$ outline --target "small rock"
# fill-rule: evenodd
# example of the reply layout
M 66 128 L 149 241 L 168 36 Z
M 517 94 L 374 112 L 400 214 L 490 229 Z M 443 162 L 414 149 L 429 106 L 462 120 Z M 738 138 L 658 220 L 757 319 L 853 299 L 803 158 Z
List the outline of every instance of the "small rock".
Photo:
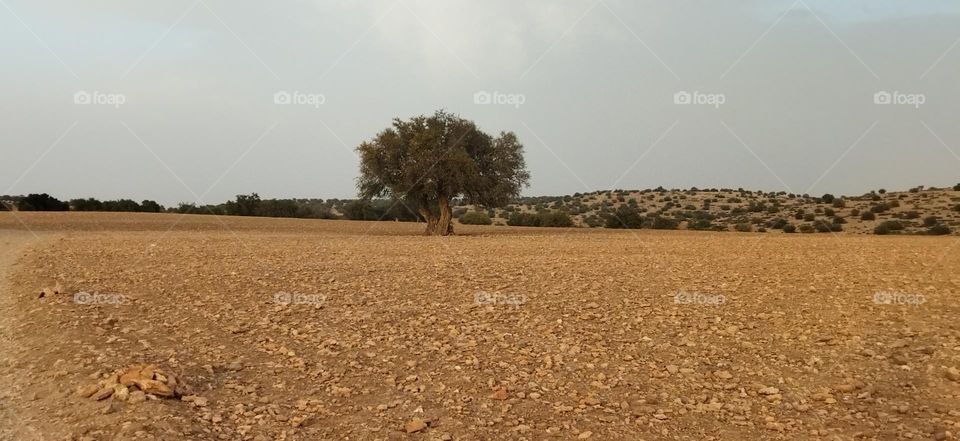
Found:
M 131 392 L 130 392 L 128 397 L 127 402 L 131 404 L 137 404 L 146 401 L 146 394 L 142 391 L 136 390 Z
M 77 392 L 78 395 L 84 398 L 87 398 L 91 396 L 95 393 L 100 390 L 100 387 L 95 384 L 89 384 L 87 385 L 78 387 Z
M 679 371 L 679 367 L 675 365 L 668 365 L 667 364 L 666 369 L 670 374 L 675 374 Z
M 592 436 L 592 432 L 590 431 L 584 431 L 579 434 L 577 438 L 580 439 L 587 439 L 591 437 Z
M 505 388 L 501 388 L 499 389 L 498 389 L 488 397 L 488 398 L 501 401 L 505 400 L 509 397 Z
M 411 420 L 404 425 L 404 429 L 406 433 L 414 433 L 423 430 L 427 428 L 427 424 L 422 420 L 417 418 Z
M 960 382 L 960 370 L 954 367 L 951 367 L 945 371 L 945 374 L 946 378 L 952 381 L 956 382 Z
M 100 401 L 110 397 L 114 392 L 114 388 L 111 386 L 107 387 L 104 387 L 93 394 L 90 398 L 94 400 Z

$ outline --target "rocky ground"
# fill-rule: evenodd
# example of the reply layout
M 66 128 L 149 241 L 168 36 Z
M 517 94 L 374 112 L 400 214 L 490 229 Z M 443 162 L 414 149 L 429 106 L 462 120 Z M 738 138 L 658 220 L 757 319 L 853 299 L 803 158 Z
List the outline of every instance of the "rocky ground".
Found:
M 960 430 L 960 243 L 952 237 L 728 234 L 708 232 L 462 227 L 453 238 L 422 237 L 414 224 L 223 218 L 168 215 L 0 213 L 1 235 L 4 284 L 0 372 L 0 438 L 15 440 L 209 439 L 214 440 L 571 439 L 690 440 L 791 439 L 956 439 Z M 170 375 L 177 379 L 169 393 L 148 380 L 169 384 Z

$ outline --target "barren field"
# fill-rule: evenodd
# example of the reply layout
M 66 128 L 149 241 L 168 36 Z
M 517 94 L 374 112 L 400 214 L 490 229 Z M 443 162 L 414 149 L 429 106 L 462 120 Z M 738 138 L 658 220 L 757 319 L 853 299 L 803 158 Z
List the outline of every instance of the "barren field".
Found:
M 0 440 L 385 440 L 592 439 L 596 440 L 955 439 L 960 431 L 960 242 L 952 237 L 905 236 L 744 234 L 680 231 L 628 231 L 458 226 L 458 237 L 423 237 L 417 224 L 137 214 L 22 213 L 0 213 L 2 335 L 0 339 Z M 171 398 L 121 385 L 112 373 L 147 364 L 177 379 Z

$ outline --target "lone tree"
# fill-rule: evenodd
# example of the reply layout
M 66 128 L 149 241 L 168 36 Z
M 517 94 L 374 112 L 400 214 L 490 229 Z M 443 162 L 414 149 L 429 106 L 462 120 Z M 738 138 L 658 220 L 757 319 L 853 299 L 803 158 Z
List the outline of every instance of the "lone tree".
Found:
M 504 206 L 519 195 L 521 189 L 528 185 L 530 175 L 525 166 L 522 145 L 513 132 L 501 132 L 498 138 L 494 138 L 478 129 L 474 123 L 444 111 L 439 111 L 431 116 L 417 116 L 408 120 L 394 119 L 392 126 L 384 130 L 371 140 L 357 147 L 361 162 L 358 183 L 359 196 L 365 199 L 388 196 L 411 207 L 427 222 L 426 234 L 447 235 L 453 232 L 451 203 L 454 198 L 464 198 L 467 203 L 489 207 Z

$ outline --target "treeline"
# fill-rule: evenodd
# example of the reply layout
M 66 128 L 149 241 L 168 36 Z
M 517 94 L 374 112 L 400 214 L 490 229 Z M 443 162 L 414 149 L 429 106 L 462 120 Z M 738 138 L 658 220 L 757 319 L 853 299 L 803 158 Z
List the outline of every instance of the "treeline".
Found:
M 237 195 L 234 200 L 218 204 L 197 205 L 193 203 L 181 203 L 174 207 L 166 207 L 152 200 L 145 200 L 138 202 L 128 199 L 108 200 L 102 201 L 95 198 L 75 199 L 62 201 L 46 193 L 23 196 L 0 196 L 0 211 L 16 210 L 23 211 L 131 212 L 199 214 L 233 216 L 286 217 L 294 218 L 366 220 L 419 221 L 420 217 L 401 202 L 386 199 L 366 200 L 346 199 L 263 199 L 256 193 L 245 195 Z

